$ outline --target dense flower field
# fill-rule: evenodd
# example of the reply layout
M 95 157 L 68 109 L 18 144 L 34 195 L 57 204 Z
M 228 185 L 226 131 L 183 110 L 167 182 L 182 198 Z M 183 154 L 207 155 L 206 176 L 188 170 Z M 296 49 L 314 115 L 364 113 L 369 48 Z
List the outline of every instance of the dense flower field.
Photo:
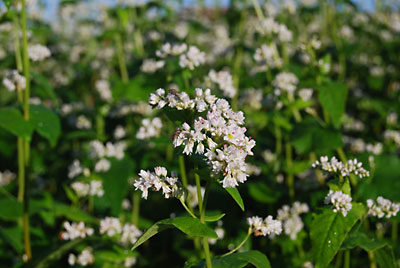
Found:
M 392 268 L 400 265 L 399 223 L 400 217 L 400 128 L 398 116 L 400 112 L 400 7 L 398 1 L 377 1 L 373 11 L 367 12 L 349 0 L 284 0 L 278 1 L 232 0 L 227 3 L 198 1 L 189 5 L 179 1 L 118 1 L 108 6 L 102 1 L 61 1 L 56 15 L 44 19 L 45 7 L 41 1 L 23 0 L 2 0 L 0 9 L 0 267 L 7 267 L 259 267 L 371 267 Z

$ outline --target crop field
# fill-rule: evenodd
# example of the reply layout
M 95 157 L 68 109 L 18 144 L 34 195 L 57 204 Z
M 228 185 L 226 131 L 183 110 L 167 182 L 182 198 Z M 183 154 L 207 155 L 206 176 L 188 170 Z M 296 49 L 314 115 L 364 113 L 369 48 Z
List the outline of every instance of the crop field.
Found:
M 0 0 L 0 268 L 31 268 L 77 267 L 234 268 L 248 267 L 265 268 L 395 268 L 400 266 L 400 117 L 400 0 L 355 1 L 349 0 L 227 0 L 222 1 L 130 0 Z

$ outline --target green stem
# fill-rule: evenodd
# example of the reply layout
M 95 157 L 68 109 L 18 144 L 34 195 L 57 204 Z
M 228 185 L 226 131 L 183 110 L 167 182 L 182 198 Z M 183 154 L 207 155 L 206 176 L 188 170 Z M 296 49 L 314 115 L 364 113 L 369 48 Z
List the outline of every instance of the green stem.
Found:
M 250 227 L 246 236 L 240 244 L 236 247 L 230 251 L 220 256 L 223 257 L 227 256 L 235 252 L 241 248 L 245 243 L 251 235 L 252 233 L 251 229 Z
M 262 10 L 257 0 L 252 0 L 253 6 L 255 10 L 257 16 L 259 20 L 263 20 L 264 18 Z
M 18 137 L 17 146 L 18 144 L 18 201 L 22 203 L 24 198 L 25 179 L 25 172 L 24 153 L 24 140 L 20 137 Z
M 241 48 L 240 47 L 237 51 L 234 62 L 234 72 L 233 85 L 236 90 L 236 93 L 232 100 L 232 109 L 237 112 L 238 106 L 239 87 L 240 77 L 240 71 L 243 55 L 243 49 Z
M 344 268 L 350 268 L 350 250 L 346 250 L 344 254 Z
M 285 147 L 286 151 L 286 161 L 288 172 L 287 185 L 289 190 L 289 194 L 290 198 L 293 198 L 295 194 L 294 185 L 294 175 L 292 169 L 293 165 L 292 158 L 292 147 L 290 143 L 286 143 Z
M 15 52 L 16 64 L 18 72 L 22 72 L 23 70 L 21 54 L 20 48 L 19 33 L 19 25 L 17 16 L 14 16 L 13 20 L 14 22 L 14 46 Z
M 128 72 L 127 69 L 124 56 L 123 50 L 122 39 L 120 34 L 118 32 L 115 36 L 115 40 L 117 49 L 117 56 L 120 70 L 122 82 L 127 83 L 129 80 Z
M 138 226 L 139 220 L 140 202 L 140 193 L 136 191 L 133 193 L 132 202 L 132 223 L 136 226 Z
M 193 213 L 188 207 L 185 203 L 184 200 L 180 199 L 179 199 L 181 203 L 185 209 L 192 217 L 197 219 L 196 215 L 193 214 Z
M 397 241 L 398 237 L 398 223 L 397 221 L 393 221 L 392 224 L 392 239 L 395 243 Z
M 185 165 L 185 160 L 183 155 L 179 155 L 179 165 L 182 181 L 183 184 L 186 189 L 188 186 L 186 170 Z
M 343 257 L 343 251 L 341 251 L 337 254 L 336 259 L 335 268 L 340 268 L 342 267 Z
M 134 35 L 134 42 L 137 53 L 140 57 L 143 57 L 144 53 L 144 48 L 143 44 L 142 35 L 137 23 L 135 24 Z M 136 8 L 133 8 L 132 15 L 133 13 L 133 19 L 135 23 L 137 20 L 137 15 Z
M 26 15 L 25 0 L 22 0 L 21 3 L 22 4 L 21 15 L 22 36 L 23 42 L 23 64 L 24 74 L 26 81 L 24 93 L 24 106 L 24 119 L 29 122 L 30 116 L 29 109 L 30 87 L 30 66 L 28 52 L 28 42 L 27 38 Z M 24 188 L 23 199 L 23 231 L 24 243 L 26 259 L 29 260 L 32 258 L 32 254 L 31 250 L 29 228 L 28 199 L 27 189 L 28 189 L 25 176 L 21 176 L 22 185 L 19 186 Z M 30 146 L 29 141 L 24 141 L 24 146 L 23 155 L 26 168 L 29 162 Z

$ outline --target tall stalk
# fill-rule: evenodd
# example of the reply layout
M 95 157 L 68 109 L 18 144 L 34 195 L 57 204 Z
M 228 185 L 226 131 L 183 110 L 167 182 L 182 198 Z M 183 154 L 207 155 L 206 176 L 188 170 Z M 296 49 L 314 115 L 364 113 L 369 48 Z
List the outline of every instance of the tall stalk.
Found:
M 121 36 L 118 32 L 115 36 L 115 40 L 117 49 L 117 55 L 119 67 L 121 75 L 121 78 L 124 83 L 127 83 L 129 80 L 128 72 L 127 69 L 124 56 L 122 40 Z
M 21 1 L 22 6 L 21 15 L 22 37 L 23 41 L 22 45 L 23 63 L 23 69 L 26 82 L 23 100 L 24 119 L 29 122 L 30 116 L 29 109 L 30 87 L 30 66 L 28 54 L 27 28 L 26 25 L 26 11 L 25 0 Z M 24 189 L 21 197 L 23 202 L 23 232 L 25 253 L 26 259 L 30 260 L 32 257 L 29 228 L 29 219 L 28 208 L 29 202 L 28 195 L 27 191 L 29 187 L 27 187 L 28 182 L 25 170 L 23 174 L 20 178 L 20 187 Z M 24 139 L 23 144 L 23 156 L 25 167 L 28 167 L 29 162 L 30 148 L 30 142 Z M 20 145 L 19 147 L 21 153 Z M 19 163 L 21 160 L 19 158 Z

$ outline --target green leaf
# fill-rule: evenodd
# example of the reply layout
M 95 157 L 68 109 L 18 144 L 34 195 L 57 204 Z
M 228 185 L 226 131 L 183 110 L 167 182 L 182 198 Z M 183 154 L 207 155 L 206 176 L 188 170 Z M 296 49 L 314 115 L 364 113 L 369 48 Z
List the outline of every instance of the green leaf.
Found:
M 248 184 L 249 193 L 252 198 L 256 201 L 262 203 L 273 203 L 277 201 L 281 194 L 277 191 L 275 191 L 268 187 L 266 184 L 262 183 L 250 183 L 252 184 Z
M 13 0 L 3 0 L 4 3 L 7 8 L 8 9 L 9 9 Z
M 345 106 L 347 95 L 347 88 L 346 84 L 339 82 L 330 82 L 322 85 L 318 88 L 319 92 L 318 96 L 321 104 L 325 111 L 327 112 L 335 126 L 340 126 L 342 116 L 345 110 Z
M 33 82 L 32 91 L 33 95 L 42 98 L 49 98 L 53 100 L 56 100 L 56 95 L 53 88 L 50 84 L 46 77 L 40 74 L 36 73 L 31 73 L 32 78 L 34 83 Z
M 61 127 L 59 118 L 56 113 L 49 109 L 41 105 L 31 105 L 30 107 L 31 121 L 36 131 L 43 137 L 49 140 L 51 146 L 55 146 L 59 137 L 61 133 Z
M 82 221 L 87 222 L 96 223 L 96 219 L 92 216 L 83 211 L 78 208 L 69 206 L 61 203 L 55 203 L 53 208 L 56 216 L 64 216 L 68 219 L 74 221 Z
M 217 210 L 216 212 L 212 213 L 214 212 L 206 212 L 206 214 L 204 218 L 205 221 L 208 222 L 214 222 L 219 220 L 225 216 L 225 213 L 219 213 Z
M 232 197 L 239 206 L 243 212 L 245 210 L 243 200 L 237 188 L 233 187 L 226 187 L 228 188 L 224 188 Z
M 7 130 L 13 134 L 19 137 L 21 137 L 27 140 L 30 140 L 33 129 L 30 123 L 26 121 L 25 120 L 22 115 L 18 109 L 14 108 L 6 107 L 8 108 L 0 108 L 0 127 L 1 127 Z
M 395 258 L 392 247 L 388 246 L 386 246 L 384 247 L 379 249 L 374 252 L 375 254 L 375 258 L 380 268 L 395 268 L 397 267 Z
M 342 250 L 347 250 L 352 249 L 358 246 L 368 252 L 371 252 L 379 249 L 387 245 L 387 243 L 383 241 L 376 241 L 372 239 L 369 238 L 365 233 L 361 232 L 354 232 L 356 233 L 351 233 L 348 238 L 344 241 L 341 247 Z
M 6 199 L 0 199 L 0 219 L 7 220 L 16 220 L 22 216 L 22 203 L 18 202 L 17 199 L 8 198 Z
M 358 203 L 353 203 L 353 206 L 345 218 L 341 213 L 336 213 L 329 209 L 324 209 L 323 213 L 315 217 L 311 225 L 311 229 L 310 233 L 312 245 L 312 252 L 316 268 L 321 267 L 327 267 L 338 251 L 347 234 L 353 226 L 362 216 L 364 212 L 364 208 L 362 204 Z
M 251 264 L 258 268 L 269 268 L 271 267 L 270 263 L 268 259 L 265 255 L 258 251 L 253 250 L 249 251 L 240 253 L 235 253 L 227 256 L 221 257 L 216 257 L 212 259 L 212 264 L 213 268 L 227 268 L 225 267 L 234 268 L 238 268 L 245 267 L 247 264 Z M 205 266 L 205 260 L 187 264 L 184 268 L 199 268 Z
M 127 157 L 121 160 L 114 159 L 110 159 L 111 167 L 109 171 L 105 173 L 101 174 L 102 182 L 103 180 L 104 195 L 100 198 L 95 198 L 95 207 L 110 208 L 113 215 L 118 216 L 122 209 L 121 205 L 123 200 L 126 196 L 129 190 L 129 184 L 128 180 L 133 174 L 133 170 L 136 163 L 131 159 Z M 100 174 L 98 174 L 99 178 Z
M 24 249 L 23 240 L 23 231 L 21 227 L 10 227 L 12 228 L 4 227 L 0 227 L 0 237 L 17 251 L 17 252 L 22 253 Z
M 217 239 L 218 237 L 214 230 L 202 223 L 197 219 L 189 217 L 175 217 L 177 218 L 172 218 L 159 221 L 153 225 L 148 229 L 146 231 L 135 243 L 131 249 L 133 250 L 149 239 L 153 236 L 160 232 L 170 228 L 175 227 L 190 236 L 204 237 Z
M 63 245 L 56 250 L 47 255 L 42 261 L 40 261 L 36 267 L 37 268 L 55 267 L 54 264 L 57 260 L 60 260 L 63 256 L 69 252 L 79 244 L 83 242 L 85 240 L 81 238 L 77 238 L 77 239 L 70 241 L 67 243 Z

